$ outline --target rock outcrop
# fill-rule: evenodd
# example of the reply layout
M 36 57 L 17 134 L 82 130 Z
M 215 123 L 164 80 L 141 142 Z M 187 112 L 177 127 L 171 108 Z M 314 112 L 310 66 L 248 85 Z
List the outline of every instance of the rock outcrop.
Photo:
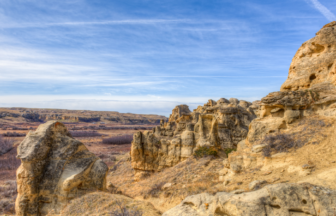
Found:
M 179 105 L 174 108 L 168 122 L 161 121 L 160 126 L 155 127 L 152 131 L 138 132 L 134 134 L 134 138 L 132 144 L 131 154 L 132 166 L 137 172 L 142 171 L 158 171 L 164 168 L 173 166 L 192 155 L 195 149 L 206 146 L 224 149 L 230 149 L 235 148 L 240 141 L 246 138 L 248 131 L 248 127 L 250 123 L 256 116 L 254 110 L 258 109 L 259 105 L 249 103 L 249 102 L 232 98 L 229 100 L 222 98 L 217 101 L 209 100 L 204 106 L 200 106 L 191 113 L 187 105 Z
M 91 191 L 104 190 L 106 187 L 106 176 L 108 169 L 107 165 L 101 160 L 87 149 L 84 144 L 79 141 L 72 138 L 70 134 L 62 123 L 55 121 L 50 121 L 39 126 L 35 132 L 31 131 L 29 132 L 18 148 L 18 153 L 17 157 L 21 159 L 21 165 L 17 171 L 18 196 L 16 200 L 16 214 L 21 216 L 46 215 L 49 213 L 58 214 L 65 206 L 69 200 L 85 194 Z
M 247 141 L 252 145 L 258 143 L 256 142 L 269 133 L 279 132 L 298 119 L 312 115 L 335 116 L 336 114 L 336 25 L 335 21 L 326 25 L 317 33 L 315 37 L 302 44 L 302 45 L 296 53 L 290 66 L 288 78 L 281 87 L 280 91 L 271 93 L 261 100 L 259 114 L 259 118 L 252 122 L 249 128 L 249 132 Z
M 276 184 L 274 185 L 269 185 L 261 189 L 256 191 L 237 194 L 233 193 L 220 192 L 215 195 L 211 195 L 206 193 L 190 196 L 184 199 L 181 204 L 169 210 L 162 215 L 165 216 L 225 216 L 223 215 L 232 216 L 284 216 L 317 215 L 322 216 L 335 215 L 336 191 L 321 187 L 309 184 Z

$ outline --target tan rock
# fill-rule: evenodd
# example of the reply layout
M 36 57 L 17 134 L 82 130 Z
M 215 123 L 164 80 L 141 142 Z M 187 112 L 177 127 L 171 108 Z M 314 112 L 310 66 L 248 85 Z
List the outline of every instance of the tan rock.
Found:
M 39 126 L 35 132 L 31 131 L 29 132 L 18 148 L 18 156 L 21 160 L 21 165 L 17 171 L 18 196 L 16 200 L 16 214 L 24 216 L 45 215 L 51 210 L 57 214 L 65 207 L 69 200 L 87 193 L 93 190 L 104 190 L 106 187 L 106 176 L 108 169 L 105 163 L 92 153 L 88 151 L 84 144 L 79 141 L 72 138 L 70 134 L 62 123 L 55 121 L 50 121 Z
M 215 195 L 211 195 L 206 193 L 190 196 L 186 198 L 177 206 L 165 212 L 162 216 L 187 216 L 191 215 L 196 216 L 224 215 L 247 216 L 260 216 L 297 215 L 323 215 L 325 216 L 334 214 L 334 205 L 330 205 L 331 200 L 336 200 L 336 191 L 321 187 L 308 184 L 276 184 L 274 185 L 269 185 L 259 190 L 251 192 L 237 194 L 220 192 Z M 208 208 L 203 204 L 208 203 Z
M 196 148 L 203 147 L 212 147 L 224 149 L 228 149 L 237 148 L 237 144 L 246 138 L 248 131 L 248 127 L 251 121 L 256 117 L 253 110 L 249 109 L 252 104 L 246 101 L 242 101 L 232 98 L 229 100 L 222 98 L 219 101 L 209 100 L 204 106 L 200 106 L 191 113 L 187 105 L 179 105 L 174 108 L 167 123 L 161 122 L 160 126 L 156 127 L 152 131 L 138 132 L 134 134 L 131 150 L 131 156 L 132 166 L 136 171 L 136 173 L 159 171 L 167 167 L 171 167 L 193 155 Z M 136 174 L 136 179 L 140 179 L 140 174 Z

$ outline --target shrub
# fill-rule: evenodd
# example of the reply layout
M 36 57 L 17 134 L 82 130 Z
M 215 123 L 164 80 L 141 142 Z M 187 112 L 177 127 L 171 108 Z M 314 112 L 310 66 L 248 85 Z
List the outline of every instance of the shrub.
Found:
M 0 157 L 3 153 L 4 154 L 8 152 L 12 149 L 13 149 L 14 140 L 10 138 L 5 138 L 1 136 L 0 137 Z
M 270 157 L 272 153 L 276 153 L 287 152 L 291 149 L 297 149 L 303 147 L 306 143 L 317 144 L 327 135 L 323 133 L 325 132 L 324 127 L 329 127 L 332 125 L 329 123 L 327 123 L 323 120 L 319 119 L 316 117 L 312 117 L 308 118 L 304 118 L 297 124 L 298 129 L 296 132 L 288 133 L 274 133 L 267 135 L 261 140 L 260 144 L 267 144 L 266 148 L 263 149 L 263 155 L 266 157 Z
M 228 157 L 228 153 L 229 154 L 234 151 L 236 151 L 236 149 L 235 149 L 228 148 L 224 150 L 225 153 Z
M 102 134 L 101 134 L 96 131 L 70 131 L 71 135 L 74 137 L 95 137 L 102 136 Z
M 0 198 L 1 196 L 0 205 L 0 214 L 14 214 L 15 212 L 15 201 L 17 194 L 17 186 L 16 181 L 6 181 L 4 185 L 0 186 Z
M 294 140 L 290 134 L 284 134 L 280 133 L 278 134 L 274 134 L 266 135 L 262 141 L 262 143 L 268 144 L 267 145 L 267 147 L 263 149 L 263 155 L 266 157 L 270 157 L 272 152 L 277 152 L 275 153 L 282 152 L 288 152 L 289 149 L 302 147 L 302 143 L 298 140 Z
M 162 189 L 162 188 L 165 184 L 165 182 L 159 182 L 161 183 L 154 184 L 148 192 L 148 194 L 152 196 L 153 197 L 159 197 L 159 194 Z
M 111 211 L 111 216 L 141 216 L 144 214 L 139 209 L 135 208 L 136 207 L 130 208 L 126 207 L 126 204 L 118 200 L 118 201 L 115 202 L 115 204 L 117 207 L 117 209 Z
M 20 166 L 21 162 L 21 160 L 17 158 L 16 157 L 17 153 L 17 149 L 15 148 L 14 148 L 6 154 L 1 156 L 0 159 L 0 170 L 15 170 Z
M 24 133 L 11 132 L 7 132 L 2 135 L 5 137 L 23 137 L 27 135 Z
M 210 147 L 202 146 L 204 147 L 200 147 L 194 151 L 194 156 L 198 158 L 201 158 L 207 156 L 217 156 L 218 154 L 218 150 L 214 147 Z
M 113 137 L 105 138 L 102 140 L 103 144 L 116 144 L 114 145 L 130 144 L 133 140 L 133 135 L 123 135 L 121 136 L 117 136 Z

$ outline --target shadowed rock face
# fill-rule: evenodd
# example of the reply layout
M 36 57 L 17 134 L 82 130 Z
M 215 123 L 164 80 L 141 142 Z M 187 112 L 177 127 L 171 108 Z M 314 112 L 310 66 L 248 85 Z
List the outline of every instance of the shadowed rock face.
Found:
M 235 148 L 240 141 L 246 138 L 248 131 L 248 125 L 256 116 L 254 112 L 258 107 L 258 105 L 232 98 L 229 100 L 223 98 L 217 101 L 209 100 L 204 106 L 200 106 L 191 113 L 187 105 L 179 105 L 174 108 L 168 122 L 161 121 L 161 125 L 153 129 L 153 131 L 138 132 L 134 134 L 131 152 L 132 164 L 133 168 L 137 171 L 157 171 L 167 167 L 173 166 L 192 155 L 195 149 L 199 147 L 206 146 L 219 147 L 223 149 L 231 148 Z
M 238 194 L 230 193 L 220 192 L 215 195 L 211 195 L 206 193 L 190 196 L 184 199 L 181 204 L 169 210 L 162 215 L 165 216 L 187 216 L 191 215 L 196 216 L 219 216 L 223 215 L 246 216 L 283 216 L 318 215 L 325 216 L 330 215 L 334 215 L 334 211 L 336 199 L 336 191 L 321 187 L 308 184 L 277 184 L 267 186 L 260 190 L 256 191 Z
M 39 126 L 35 132 L 31 131 L 29 132 L 18 148 L 18 156 L 21 160 L 21 165 L 17 171 L 18 195 L 16 202 L 16 214 L 24 216 L 41 215 L 46 215 L 48 212 L 58 214 L 64 207 L 69 200 L 87 193 L 93 190 L 104 190 L 106 187 L 106 176 L 108 169 L 107 165 L 91 152 L 79 141 L 72 138 L 70 134 L 61 122 L 51 121 Z

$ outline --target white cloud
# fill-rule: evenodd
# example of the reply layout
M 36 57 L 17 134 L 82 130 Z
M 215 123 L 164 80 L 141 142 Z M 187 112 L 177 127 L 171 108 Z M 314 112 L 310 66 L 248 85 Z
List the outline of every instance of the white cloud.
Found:
M 322 13 L 329 21 L 334 21 L 336 20 L 336 16 L 326 7 L 323 5 L 317 0 L 311 0 L 311 1 L 316 9 Z

